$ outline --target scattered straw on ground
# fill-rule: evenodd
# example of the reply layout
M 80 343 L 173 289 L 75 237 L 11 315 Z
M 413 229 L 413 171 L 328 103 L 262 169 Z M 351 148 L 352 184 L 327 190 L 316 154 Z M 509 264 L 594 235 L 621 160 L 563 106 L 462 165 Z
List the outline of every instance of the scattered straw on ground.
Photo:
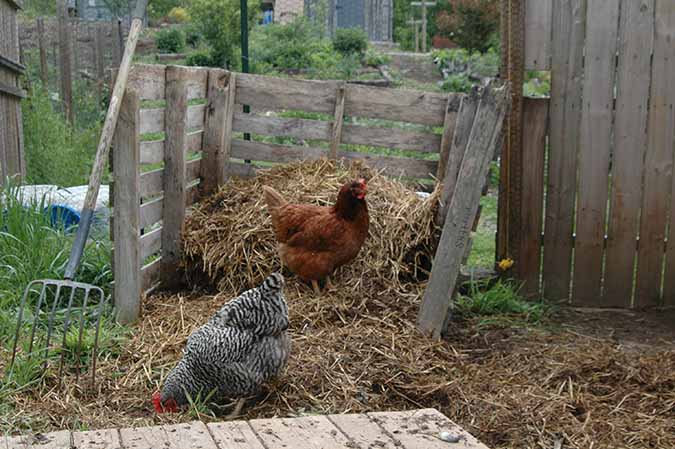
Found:
M 675 448 L 675 351 L 672 346 L 642 351 L 628 350 L 610 339 L 593 336 L 559 325 L 533 329 L 525 327 L 502 328 L 481 326 L 477 320 L 452 322 L 452 334 L 444 342 L 433 342 L 417 334 L 414 323 L 424 285 L 410 283 L 385 291 L 379 281 L 357 284 L 363 275 L 391 282 L 397 277 L 390 260 L 398 260 L 402 251 L 394 239 L 380 235 L 371 241 L 363 260 L 344 269 L 334 283 L 339 287 L 318 297 L 292 277 L 284 290 L 289 304 L 293 350 L 287 371 L 272 385 L 246 405 L 244 418 L 295 416 L 307 413 L 343 413 L 436 407 L 492 448 L 612 448 Z M 188 335 L 243 286 L 252 286 L 248 276 L 258 279 L 274 265 L 274 258 L 264 256 L 273 243 L 260 241 L 266 219 L 259 200 L 242 182 L 238 198 L 248 198 L 255 214 L 235 208 L 257 231 L 253 237 L 246 226 L 204 216 L 200 222 L 215 227 L 203 235 L 211 236 L 218 224 L 223 225 L 221 240 L 209 237 L 210 243 L 201 247 L 209 252 L 214 280 L 226 273 L 234 280 L 220 283 L 224 290 L 216 295 L 156 295 L 143 303 L 143 318 L 118 355 L 110 355 L 102 360 L 97 392 L 78 390 L 73 379 L 67 376 L 65 393 L 49 387 L 11 397 L 16 415 L 4 417 L 13 427 L 31 423 L 33 429 L 124 427 L 190 421 L 195 413 L 155 416 L 149 398 L 177 360 Z M 218 259 L 214 246 L 225 252 L 231 246 L 250 249 L 251 254 L 234 261 L 233 267 Z M 374 224 L 381 233 L 413 226 L 404 215 L 398 225 Z M 382 256 L 377 245 L 386 243 L 397 257 Z M 342 178 L 334 178 L 321 186 L 337 185 Z M 371 187 L 371 205 L 378 197 L 377 190 Z M 204 420 L 218 419 L 201 415 Z

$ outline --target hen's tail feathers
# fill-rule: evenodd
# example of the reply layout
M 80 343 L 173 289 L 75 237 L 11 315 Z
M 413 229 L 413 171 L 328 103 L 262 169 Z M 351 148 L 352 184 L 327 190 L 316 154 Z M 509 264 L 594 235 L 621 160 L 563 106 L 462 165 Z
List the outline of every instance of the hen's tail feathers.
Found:
M 281 195 L 281 194 L 271 187 L 262 185 L 264 201 L 269 209 L 276 209 L 288 203 Z
M 281 291 L 285 283 L 285 280 L 282 274 L 278 272 L 275 272 L 268 276 L 265 280 L 262 285 L 262 290 L 267 291 Z

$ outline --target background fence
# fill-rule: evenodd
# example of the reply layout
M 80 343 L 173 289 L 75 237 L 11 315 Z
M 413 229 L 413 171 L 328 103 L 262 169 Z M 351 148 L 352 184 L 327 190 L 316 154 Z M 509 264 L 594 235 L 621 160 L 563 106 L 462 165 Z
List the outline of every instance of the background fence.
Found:
M 518 99 L 512 112 L 509 138 L 503 156 L 507 163 L 501 177 L 509 209 L 500 211 L 499 257 L 513 256 L 517 275 L 524 280 L 527 292 L 586 306 L 613 307 L 640 307 L 675 304 L 675 214 L 672 171 L 675 136 L 675 1 L 665 0 L 503 0 L 504 32 L 509 78 L 522 78 L 523 70 L 551 70 L 551 99 Z
M 6 176 L 10 176 L 18 174 L 25 175 L 25 165 L 23 147 L 23 137 L 20 100 L 26 95 L 20 88 L 19 79 L 25 68 L 20 64 L 17 13 L 21 6 L 18 0 L 0 0 L 0 183 L 4 181 Z

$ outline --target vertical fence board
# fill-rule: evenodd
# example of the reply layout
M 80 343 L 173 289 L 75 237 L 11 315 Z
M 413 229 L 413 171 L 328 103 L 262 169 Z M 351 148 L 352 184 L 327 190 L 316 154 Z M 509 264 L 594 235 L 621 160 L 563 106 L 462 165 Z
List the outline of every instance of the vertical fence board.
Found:
M 103 39 L 104 41 L 103 31 L 100 24 L 95 24 L 95 32 L 93 44 L 94 58 L 95 67 L 97 82 L 97 88 L 100 96 L 103 87 L 104 71 L 104 50 Z
M 574 284 L 572 292 L 572 302 L 589 306 L 599 305 L 601 295 L 601 283 L 606 211 L 608 199 L 609 165 L 612 128 L 616 51 L 616 46 L 619 18 L 619 0 L 595 0 L 588 3 L 586 32 L 585 61 L 583 83 L 583 98 L 579 142 L 577 219 L 574 258 Z
M 572 238 L 576 182 L 576 168 L 582 87 L 581 83 L 583 50 L 585 27 L 585 0 L 560 0 L 554 2 L 550 115 L 551 127 L 549 142 L 549 166 L 546 208 L 544 266 L 544 295 L 548 300 L 557 301 L 568 299 L 571 273 Z
M 673 77 L 675 73 L 675 3 L 671 0 L 656 0 L 654 44 L 650 106 L 648 122 L 648 146 L 645 160 L 644 185 L 645 190 L 643 199 L 638 257 L 638 269 L 635 302 L 635 307 L 652 306 L 659 303 L 663 255 L 663 248 L 668 208 L 668 193 L 672 187 L 671 184 L 674 142 L 675 138 L 675 90 L 673 86 Z M 667 295 L 670 302 L 673 294 L 671 290 Z M 672 288 L 672 279 L 668 283 L 668 289 Z M 671 266 L 668 275 L 675 273 Z M 673 255 L 673 249 L 669 248 L 669 256 Z
M 453 137 L 456 132 L 457 113 L 452 110 L 452 106 L 455 100 L 452 95 L 448 95 L 440 146 L 439 151 L 440 154 L 438 167 L 436 175 L 437 179 L 443 183 L 446 172 L 446 168 L 451 157 L 451 147 L 453 143 Z M 474 110 L 470 117 L 472 121 L 475 113 L 475 101 L 474 104 Z M 465 138 L 468 139 L 468 131 Z M 457 170 L 459 169 L 459 165 L 457 165 Z M 460 101 L 464 102 L 465 98 Z
M 217 187 L 225 182 L 225 167 L 229 159 L 229 154 L 226 158 L 224 153 L 226 136 L 225 121 L 228 103 L 228 97 L 232 92 L 229 73 L 216 69 L 211 69 L 208 76 L 208 105 L 206 115 L 205 129 L 203 141 L 203 160 L 200 168 L 202 180 L 202 192 L 206 195 L 213 193 Z
M 65 0 L 59 0 L 59 17 L 58 21 L 59 29 L 59 46 L 61 90 L 61 97 L 64 107 L 65 114 L 70 123 L 73 123 L 72 86 L 72 78 L 71 45 L 69 34 L 69 21 L 67 15 Z
M 162 245 L 161 270 L 161 281 L 164 287 L 176 286 L 179 280 L 176 274 L 181 256 L 181 238 L 185 215 L 185 161 L 187 118 L 187 83 L 185 77 L 185 69 L 175 66 L 167 66 L 166 71 L 166 99 L 165 122 L 164 187 Z
M 632 298 L 637 237 L 642 186 L 642 174 L 644 151 L 648 141 L 646 133 L 654 23 L 654 0 L 622 0 L 617 77 L 617 91 L 614 134 L 614 152 L 612 158 L 612 186 L 602 305 L 606 307 L 630 307 Z
M 345 87 L 343 83 L 338 86 L 336 93 L 336 99 L 334 115 L 334 122 L 333 120 L 329 152 L 329 158 L 336 160 L 342 136 L 342 132 L 344 116 L 345 92 Z
M 551 48 L 551 36 L 552 18 L 553 0 L 526 0 L 525 13 L 525 68 L 528 70 L 549 70 L 550 66 Z
M 541 252 L 541 237 L 543 221 L 544 183 L 546 137 L 548 126 L 548 117 L 549 101 L 545 99 L 526 98 L 524 102 L 524 116 L 523 121 L 527 124 L 528 129 L 523 138 L 523 152 L 522 156 L 524 171 L 522 179 L 523 204 L 521 224 L 523 236 L 521 243 L 519 271 L 524 282 L 523 293 L 527 296 L 537 296 L 539 292 Z
M 37 20 L 37 26 L 38 40 L 40 63 L 40 71 L 42 83 L 44 88 L 47 89 L 48 87 L 48 72 L 47 55 L 47 51 L 45 42 L 44 29 L 44 20 L 41 16 Z
M 115 175 L 114 204 L 114 263 L 114 299 L 118 320 L 123 323 L 128 323 L 137 319 L 140 313 L 141 282 L 140 273 L 141 266 L 140 253 L 140 177 L 139 173 L 140 153 L 140 139 L 139 126 L 140 118 L 138 97 L 135 92 L 127 90 L 123 98 L 114 139 L 116 146 L 113 153 Z

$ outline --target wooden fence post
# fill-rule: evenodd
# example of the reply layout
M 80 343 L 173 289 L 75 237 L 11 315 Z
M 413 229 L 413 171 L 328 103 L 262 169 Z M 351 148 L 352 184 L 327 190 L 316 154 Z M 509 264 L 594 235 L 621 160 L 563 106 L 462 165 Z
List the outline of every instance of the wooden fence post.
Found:
M 437 252 L 434 258 L 431 276 L 423 298 L 423 302 L 418 315 L 418 328 L 435 339 L 439 339 L 450 310 L 451 298 L 478 208 L 482 189 L 482 182 L 485 178 L 492 156 L 500 141 L 504 114 L 508 103 L 509 85 L 499 88 L 489 85 L 480 93 L 480 102 L 477 110 L 453 195 L 448 210 Z
M 48 74 L 47 53 L 44 35 L 44 20 L 41 16 L 37 20 L 37 24 L 38 40 L 40 60 L 40 69 L 41 77 L 43 88 L 48 89 Z
M 113 152 L 115 185 L 114 190 L 114 259 L 113 264 L 115 285 L 114 290 L 114 300 L 117 320 L 121 323 L 131 323 L 140 316 L 141 282 L 140 238 L 140 176 L 139 172 L 140 154 L 140 104 L 138 96 L 134 91 L 128 89 L 123 97 L 114 139 L 115 147 Z
M 117 17 L 113 17 L 111 21 L 111 30 L 112 52 L 112 59 L 111 66 L 115 67 L 119 67 L 121 60 L 122 48 L 120 45 L 119 35 L 120 31 Z
M 163 286 L 168 288 L 175 287 L 180 281 L 176 275 L 181 256 L 181 241 L 185 215 L 185 201 L 186 197 L 185 172 L 186 135 L 187 127 L 187 84 L 186 79 L 187 71 L 183 68 L 176 66 L 168 66 L 165 73 L 166 81 L 166 97 L 165 120 L 164 186 L 162 238 L 162 252 L 160 273 L 160 279 Z
M 102 28 L 98 23 L 95 27 L 95 31 L 93 45 L 94 57 L 95 69 L 97 81 L 97 88 L 99 96 L 100 97 L 102 93 L 104 73 L 104 61 L 103 38 Z
M 333 125 L 332 128 L 329 156 L 330 159 L 337 159 L 338 152 L 342 134 L 344 115 L 345 91 L 345 84 L 341 82 L 336 92 L 336 100 Z
M 208 98 L 203 146 L 203 158 L 200 169 L 202 192 L 205 196 L 212 193 L 225 182 L 227 174 L 227 168 L 229 161 L 235 90 L 235 72 L 226 72 L 220 69 L 211 69 L 208 76 Z
M 59 7 L 58 21 L 59 31 L 60 59 L 61 95 L 61 99 L 63 103 L 65 115 L 68 121 L 72 124 L 74 121 L 74 117 L 72 103 L 72 67 L 69 30 L 69 22 L 65 0 L 59 0 Z

